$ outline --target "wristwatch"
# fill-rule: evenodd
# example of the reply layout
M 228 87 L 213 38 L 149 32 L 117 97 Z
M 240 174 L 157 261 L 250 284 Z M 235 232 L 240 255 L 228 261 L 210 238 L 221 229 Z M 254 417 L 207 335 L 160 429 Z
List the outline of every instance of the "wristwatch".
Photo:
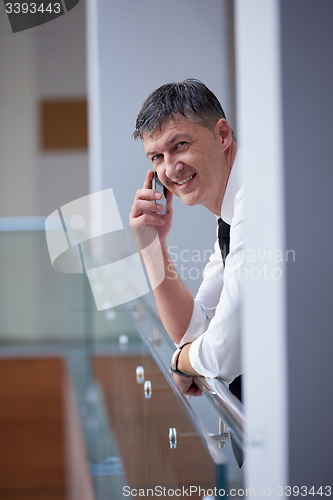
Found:
M 180 353 L 182 349 L 186 344 L 184 344 L 184 345 L 177 349 L 173 354 L 171 360 L 170 372 L 171 372 L 184 377 L 190 377 L 193 375 L 189 375 L 182 372 L 178 370 L 177 366 Z

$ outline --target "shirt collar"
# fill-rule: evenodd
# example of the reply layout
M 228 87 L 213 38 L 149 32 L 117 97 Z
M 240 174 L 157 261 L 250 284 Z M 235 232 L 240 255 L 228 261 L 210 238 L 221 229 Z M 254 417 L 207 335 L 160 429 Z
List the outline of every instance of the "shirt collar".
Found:
M 241 187 L 240 170 L 241 157 L 242 153 L 240 149 L 241 148 L 237 148 L 236 156 L 234 160 L 228 180 L 222 203 L 221 212 L 221 218 L 230 225 L 232 220 L 234 213 L 234 205 L 235 197 L 237 193 Z

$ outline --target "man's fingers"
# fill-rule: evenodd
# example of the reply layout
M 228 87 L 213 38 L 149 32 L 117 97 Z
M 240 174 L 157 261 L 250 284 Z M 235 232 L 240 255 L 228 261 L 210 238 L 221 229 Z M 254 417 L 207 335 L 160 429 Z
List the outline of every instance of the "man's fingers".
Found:
M 202 391 L 197 387 L 192 376 L 187 378 L 177 375 L 178 374 L 173 374 L 173 379 L 176 384 L 182 393 L 188 396 L 194 396 L 196 397 L 202 395 Z
M 135 195 L 135 200 L 156 200 L 160 199 L 162 195 L 157 191 L 147 188 L 138 189 Z
M 161 226 L 165 224 L 165 222 L 162 218 L 157 215 L 159 214 L 154 214 L 150 213 L 143 213 L 139 216 L 133 217 L 130 220 L 130 225 L 133 226 Z
M 186 393 L 186 395 L 191 396 L 197 397 L 202 395 L 202 391 L 198 388 L 194 382 L 192 384 Z
M 144 189 L 152 189 L 152 181 L 154 174 L 155 173 L 151 170 L 150 169 L 147 173 L 143 186 Z
M 131 224 L 132 226 L 135 219 L 140 219 L 134 223 L 135 225 L 139 224 L 140 225 L 149 224 L 153 223 L 155 225 L 164 225 L 165 222 L 160 214 L 163 210 L 163 207 L 157 203 L 155 203 L 152 201 L 139 199 L 134 202 L 131 210 L 130 217 Z M 147 217 L 149 214 L 149 219 Z
M 135 216 L 135 214 L 140 215 L 144 212 L 155 212 L 159 213 L 163 210 L 163 206 L 158 203 L 158 199 L 157 202 L 152 201 L 144 199 L 137 199 L 134 203 L 132 209 L 132 216 Z

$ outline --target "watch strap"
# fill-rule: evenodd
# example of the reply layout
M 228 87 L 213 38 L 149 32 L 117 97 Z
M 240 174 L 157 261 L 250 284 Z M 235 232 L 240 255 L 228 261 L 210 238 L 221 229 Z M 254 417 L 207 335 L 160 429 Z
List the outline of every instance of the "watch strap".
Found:
M 185 377 L 190 377 L 193 375 L 189 375 L 182 372 L 177 368 L 178 360 L 180 353 L 182 349 L 186 344 L 184 344 L 184 345 L 177 349 L 173 354 L 171 360 L 170 372 Z
M 192 375 L 189 375 L 182 372 L 177 369 L 171 368 L 170 367 L 170 372 L 185 377 L 192 377 Z

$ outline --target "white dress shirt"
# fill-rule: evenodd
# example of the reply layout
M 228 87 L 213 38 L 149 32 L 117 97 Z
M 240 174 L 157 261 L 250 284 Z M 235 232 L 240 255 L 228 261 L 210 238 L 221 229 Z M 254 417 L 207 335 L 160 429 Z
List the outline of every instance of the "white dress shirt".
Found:
M 202 283 L 194 300 L 194 307 L 189 325 L 178 346 L 191 342 L 189 357 L 192 367 L 201 375 L 212 378 L 218 377 L 229 383 L 237 376 L 242 373 L 241 364 L 240 340 L 241 328 L 241 294 L 240 283 L 244 244 L 243 235 L 243 226 L 244 216 L 243 212 L 244 198 L 244 191 L 241 185 L 240 174 L 240 167 L 242 152 L 238 149 L 229 177 L 221 208 L 221 218 L 230 225 L 230 252 L 226 259 L 224 269 L 218 238 L 214 247 L 215 251 L 205 268 Z

